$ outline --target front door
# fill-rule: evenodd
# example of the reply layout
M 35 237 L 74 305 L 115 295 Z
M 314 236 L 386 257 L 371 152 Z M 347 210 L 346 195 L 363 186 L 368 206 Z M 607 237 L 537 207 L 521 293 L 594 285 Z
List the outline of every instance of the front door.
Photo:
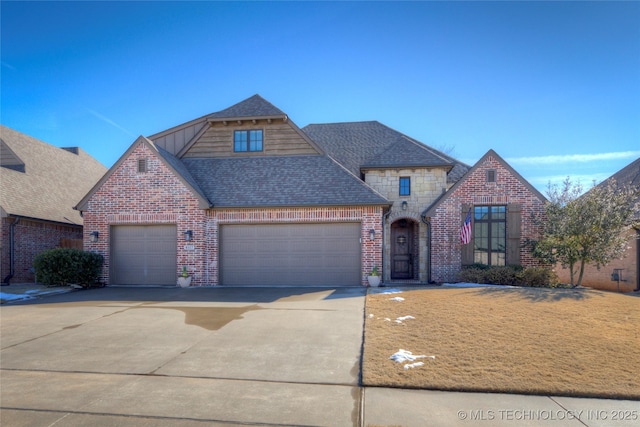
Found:
M 412 268 L 413 260 L 412 250 L 413 244 L 413 229 L 407 220 L 399 220 L 391 225 L 391 279 L 413 279 L 413 273 Z

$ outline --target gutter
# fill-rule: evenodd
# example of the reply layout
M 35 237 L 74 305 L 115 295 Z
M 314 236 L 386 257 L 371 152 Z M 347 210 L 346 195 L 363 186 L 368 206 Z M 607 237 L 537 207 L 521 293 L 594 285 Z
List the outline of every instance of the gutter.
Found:
M 424 215 L 421 215 L 421 222 L 427 225 L 427 245 L 428 249 L 427 268 L 428 274 L 427 281 L 428 285 L 432 283 L 432 256 L 431 251 L 432 253 L 431 246 L 431 227 L 430 218 Z
M 9 274 L 5 277 L 3 281 L 2 286 L 6 286 L 10 285 L 10 281 L 13 277 L 15 272 L 14 263 L 15 265 L 15 226 L 20 222 L 20 217 L 16 217 L 16 220 L 11 223 L 9 227 Z

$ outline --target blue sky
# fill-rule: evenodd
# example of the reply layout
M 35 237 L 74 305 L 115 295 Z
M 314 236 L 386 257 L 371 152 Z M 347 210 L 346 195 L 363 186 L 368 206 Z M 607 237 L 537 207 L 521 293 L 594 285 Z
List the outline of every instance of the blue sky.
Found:
M 593 180 L 601 181 L 640 156 L 640 2 L 135 2 L 1 2 L 1 123 L 57 146 L 80 146 L 109 168 L 139 135 L 149 135 L 227 107 L 258 93 L 281 109 L 300 127 L 313 123 L 376 120 L 436 148 L 448 150 L 455 157 L 472 165 L 491 147 L 543 193 L 549 181 L 558 182 L 569 176 L 589 187 Z

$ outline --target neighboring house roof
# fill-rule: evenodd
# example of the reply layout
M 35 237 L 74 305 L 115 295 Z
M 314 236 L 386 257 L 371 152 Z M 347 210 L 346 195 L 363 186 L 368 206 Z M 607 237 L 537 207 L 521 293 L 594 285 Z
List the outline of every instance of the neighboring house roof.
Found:
M 355 175 L 359 176 L 362 169 L 373 168 L 442 167 L 448 168 L 448 182 L 455 183 L 470 167 L 445 154 L 399 132 L 377 121 L 365 121 L 355 122 L 320 124 L 310 124 L 302 129 L 310 138 L 318 143 L 325 151 L 329 155 L 342 164 Z
M 78 225 L 83 224 L 83 220 L 78 211 L 73 210 L 74 206 L 106 172 L 107 168 L 80 148 L 59 148 L 4 126 L 0 125 L 1 164 L 0 171 L 0 207 L 3 215 L 11 215 Z
M 364 205 L 389 205 L 388 201 L 327 156 L 309 155 L 307 156 L 288 156 L 224 158 L 186 158 L 182 160 L 215 207 L 259 207 Z
M 618 186 L 631 186 L 640 187 L 640 157 L 614 174 L 606 180 L 598 185 L 603 185 L 612 178 L 615 179 Z M 634 218 L 636 220 L 640 220 L 640 212 L 636 211 Z M 635 204 L 640 203 L 640 197 L 634 201 Z
M 156 153 L 159 160 L 174 173 L 177 178 L 186 186 L 199 201 L 200 208 L 209 208 L 212 204 L 207 197 L 191 174 L 182 162 L 170 153 L 155 144 L 147 138 L 140 136 L 98 182 L 85 194 L 83 198 L 74 208 L 80 211 L 86 210 L 88 202 L 92 196 L 109 178 L 128 157 L 139 144 L 144 144 L 150 150 Z
M 456 189 L 464 182 L 467 177 L 472 175 L 474 171 L 484 163 L 487 157 L 492 157 L 495 159 L 517 179 L 542 202 L 546 200 L 545 196 L 536 189 L 492 149 L 490 149 L 482 158 L 478 160 L 474 166 L 466 172 L 464 176 L 455 183 L 448 191 L 444 193 L 422 212 L 422 217 L 430 217 L 434 216 L 437 208 L 442 203 L 455 192 Z

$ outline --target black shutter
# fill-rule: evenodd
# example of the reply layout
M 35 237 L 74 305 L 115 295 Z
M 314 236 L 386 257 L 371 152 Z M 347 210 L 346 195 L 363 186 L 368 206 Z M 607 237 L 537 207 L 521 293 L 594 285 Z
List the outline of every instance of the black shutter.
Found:
M 473 211 L 472 214 L 472 228 L 471 239 L 469 243 L 465 245 L 461 245 L 461 261 L 463 266 L 472 264 L 474 260 L 474 255 L 473 222 Z M 461 214 L 460 228 L 458 230 L 458 234 L 462 225 L 463 225 L 470 208 L 472 208 L 472 205 L 463 204 Z
M 522 208 L 520 204 L 509 204 L 507 207 L 507 225 L 506 223 L 507 232 L 506 264 L 511 265 L 520 265 L 521 228 L 521 212 Z

